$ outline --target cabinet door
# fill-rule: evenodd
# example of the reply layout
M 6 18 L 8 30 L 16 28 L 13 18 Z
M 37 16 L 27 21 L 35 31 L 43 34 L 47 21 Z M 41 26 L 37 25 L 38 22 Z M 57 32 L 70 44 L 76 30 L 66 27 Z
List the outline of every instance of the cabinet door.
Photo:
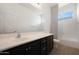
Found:
M 53 36 L 48 36 L 47 39 L 47 47 L 48 55 L 50 53 L 53 48 Z
M 30 53 L 25 49 L 28 47 L 28 43 L 27 45 L 23 45 L 12 48 L 4 51 L 2 52 L 8 52 L 8 55 L 24 55 Z
M 40 40 L 36 41 L 30 43 L 28 48 L 29 50 L 29 55 L 40 55 Z

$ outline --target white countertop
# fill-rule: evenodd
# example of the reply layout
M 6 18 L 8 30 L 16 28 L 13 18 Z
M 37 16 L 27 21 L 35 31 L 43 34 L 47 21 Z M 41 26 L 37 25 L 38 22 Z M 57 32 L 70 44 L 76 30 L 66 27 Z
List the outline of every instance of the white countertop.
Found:
M 0 37 L 0 51 L 1 51 L 11 48 L 15 47 L 22 44 L 27 43 L 32 41 L 37 40 L 44 37 L 52 35 L 51 33 L 43 32 L 29 32 L 25 33 L 21 33 L 21 38 L 16 38 L 16 33 L 10 34 L 1 34 Z

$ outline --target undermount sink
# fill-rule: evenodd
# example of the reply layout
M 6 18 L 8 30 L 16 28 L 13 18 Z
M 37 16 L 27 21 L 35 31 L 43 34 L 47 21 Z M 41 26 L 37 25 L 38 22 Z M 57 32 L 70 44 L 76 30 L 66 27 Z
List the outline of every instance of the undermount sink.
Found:
M 19 40 L 24 40 L 28 38 L 26 37 L 22 37 L 18 38 L 15 39 Z
M 16 36 L 15 41 L 21 41 L 28 40 L 28 37 L 23 37 L 17 38 Z

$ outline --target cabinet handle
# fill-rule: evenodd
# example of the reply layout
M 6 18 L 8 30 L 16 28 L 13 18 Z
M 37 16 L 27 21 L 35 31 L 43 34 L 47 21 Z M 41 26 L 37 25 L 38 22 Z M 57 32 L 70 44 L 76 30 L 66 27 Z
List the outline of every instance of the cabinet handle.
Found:
M 31 47 L 29 47 L 25 49 L 27 50 L 25 51 L 29 51 L 31 48 Z
M 28 51 L 28 48 L 26 48 L 26 51 Z

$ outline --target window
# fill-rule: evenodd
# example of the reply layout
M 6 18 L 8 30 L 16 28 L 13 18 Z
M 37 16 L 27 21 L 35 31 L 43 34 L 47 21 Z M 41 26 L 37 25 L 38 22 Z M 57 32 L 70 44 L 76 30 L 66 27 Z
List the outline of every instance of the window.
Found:
M 58 17 L 59 20 L 65 20 L 63 19 L 68 18 L 72 17 L 72 12 L 70 11 L 66 11 L 68 12 L 59 12 Z

